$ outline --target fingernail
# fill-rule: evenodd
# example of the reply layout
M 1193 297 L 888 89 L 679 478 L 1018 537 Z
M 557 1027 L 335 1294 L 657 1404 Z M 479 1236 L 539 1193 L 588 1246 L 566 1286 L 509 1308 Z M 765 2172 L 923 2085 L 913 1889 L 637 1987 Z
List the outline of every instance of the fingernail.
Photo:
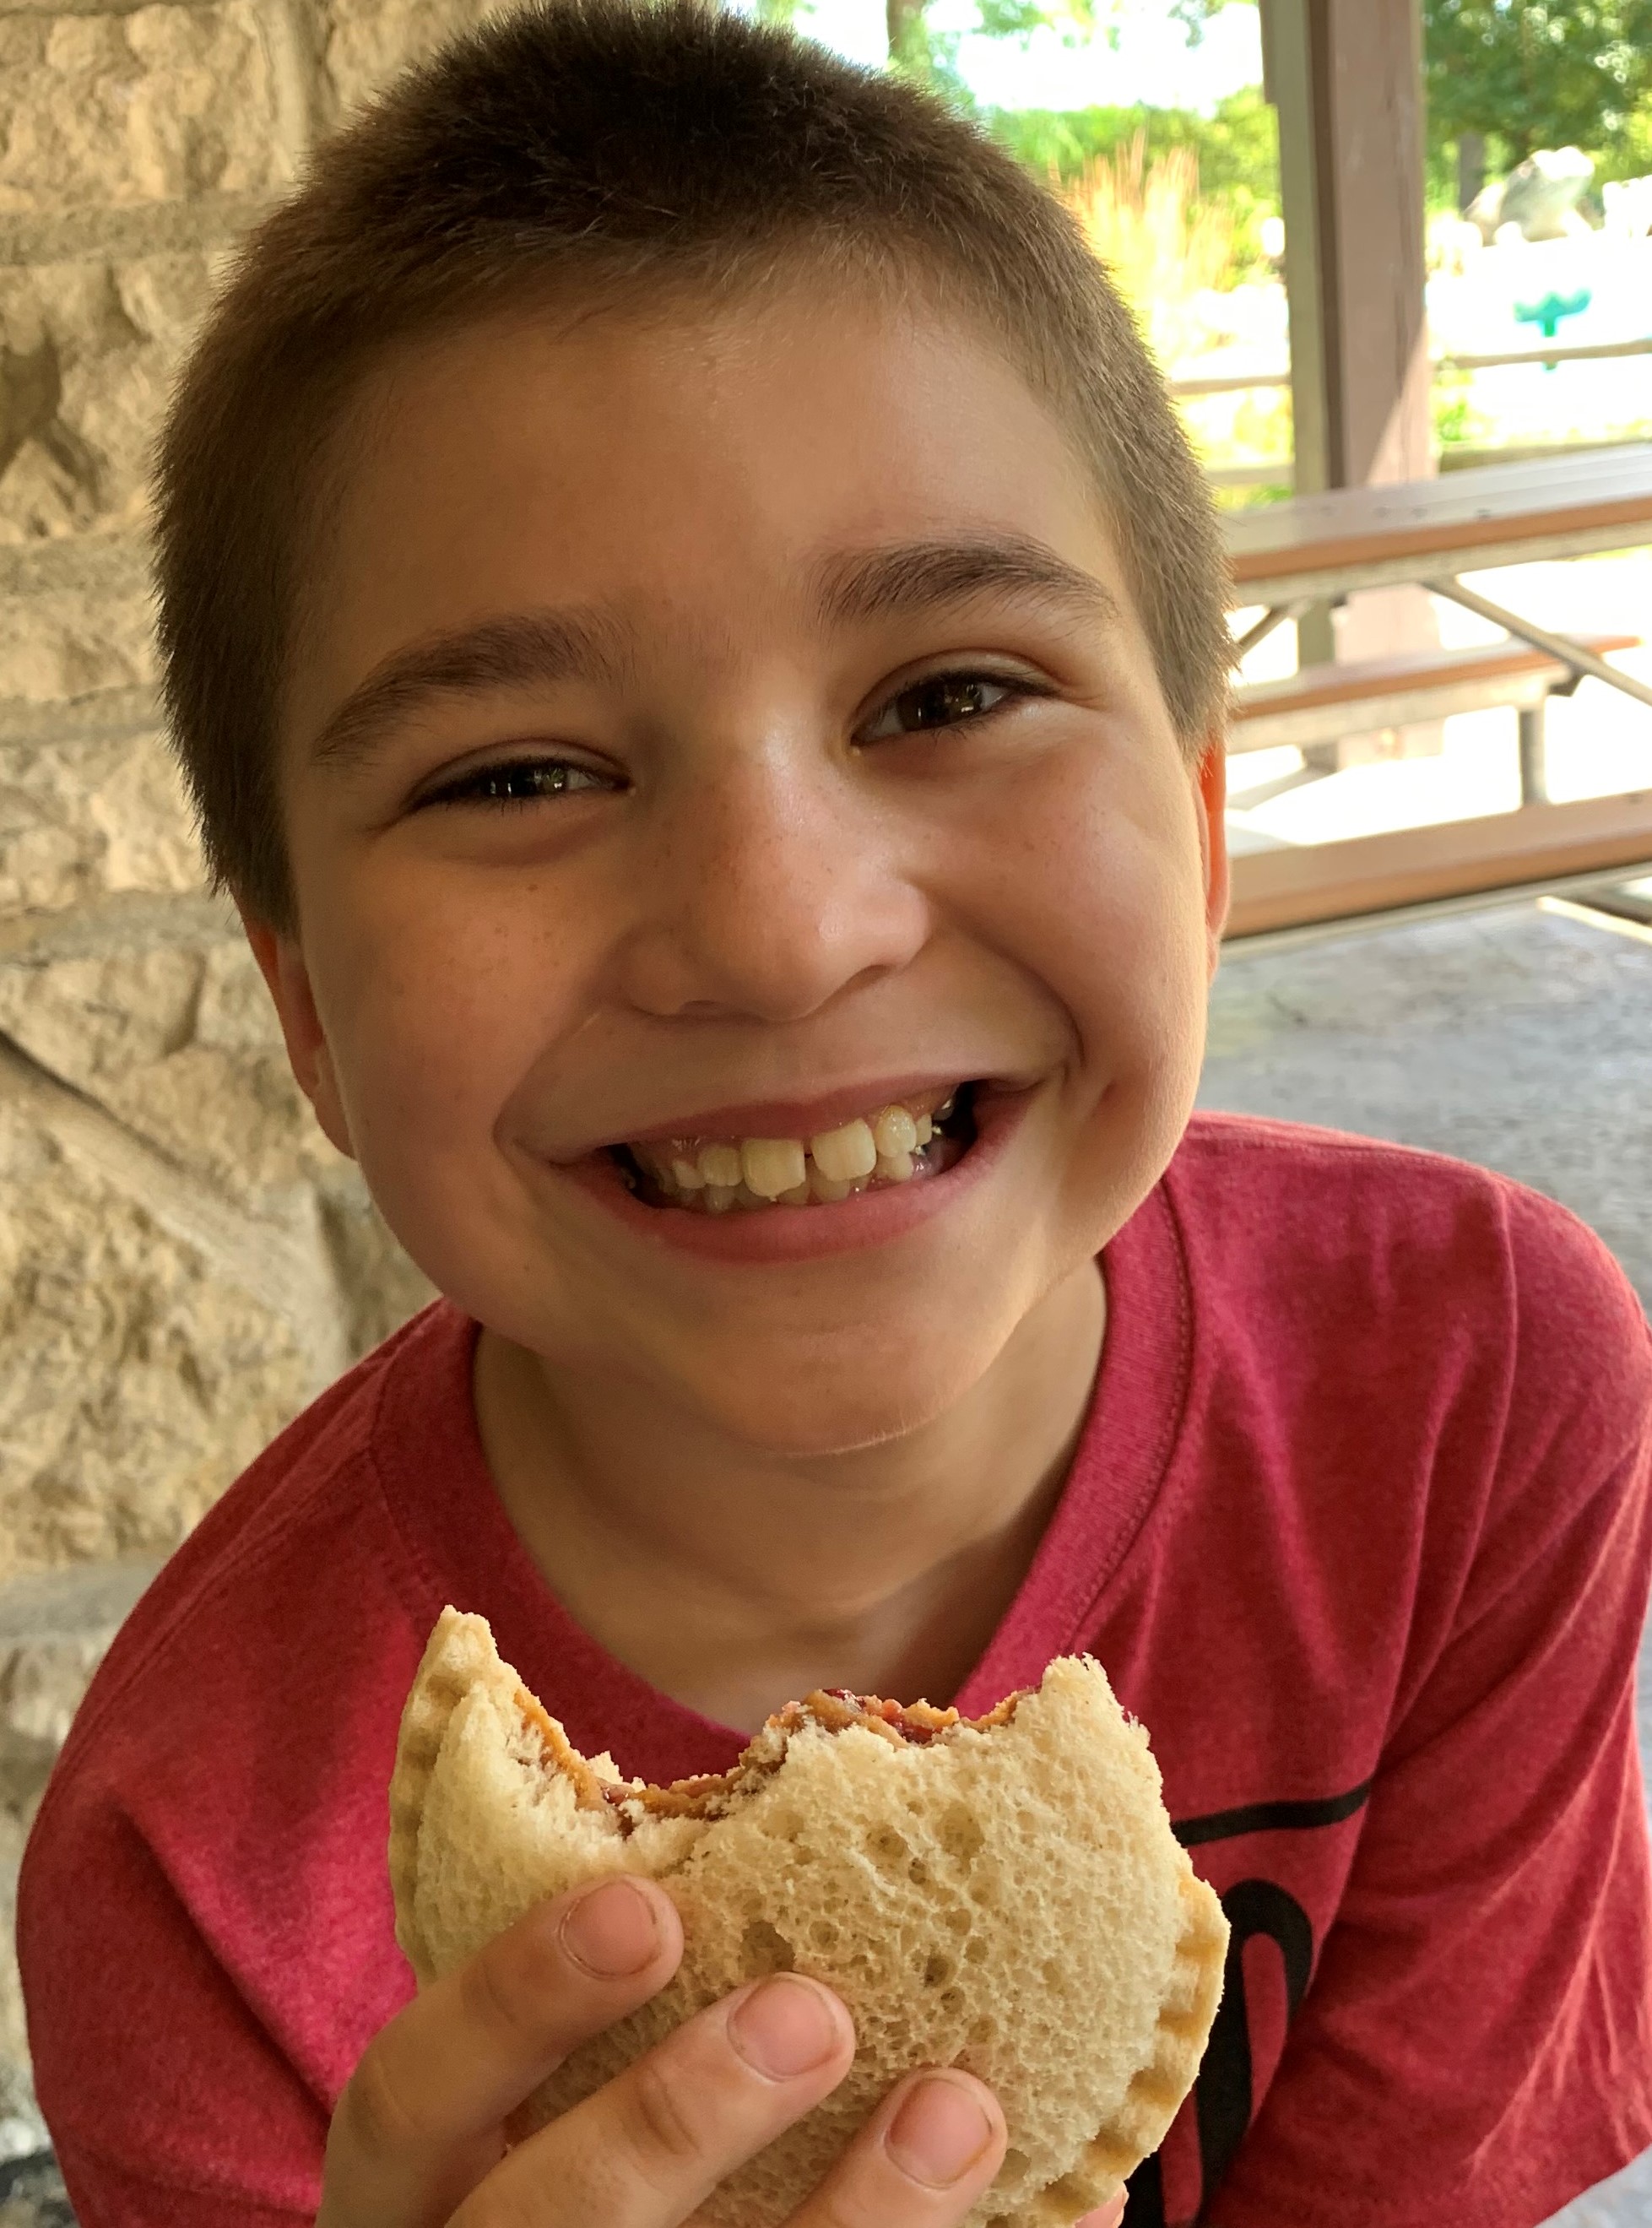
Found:
M 564 1913 L 559 1931 L 567 1955 L 592 1975 L 602 1978 L 624 1977 L 642 1970 L 657 1953 L 660 1939 L 657 1918 L 651 1898 L 631 1879 L 619 1879 L 595 1886 Z
M 978 2098 L 961 2084 L 944 2078 L 928 2078 L 908 2092 L 885 2134 L 885 2147 L 893 2160 L 910 2178 L 934 2187 L 945 2187 L 957 2181 L 979 2158 L 993 2140 L 995 2129 Z
M 758 2071 L 774 2080 L 791 2078 L 819 2065 L 837 2049 L 842 2031 L 839 2020 L 824 1993 L 808 1981 L 786 1974 L 767 1979 L 734 2007 L 729 2017 L 727 2033 L 740 2055 Z

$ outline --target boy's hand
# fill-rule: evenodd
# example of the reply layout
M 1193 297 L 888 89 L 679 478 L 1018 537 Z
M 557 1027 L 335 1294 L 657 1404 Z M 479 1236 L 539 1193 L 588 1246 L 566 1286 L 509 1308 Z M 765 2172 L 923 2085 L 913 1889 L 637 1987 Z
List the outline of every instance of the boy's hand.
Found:
M 340 2097 L 328 2136 L 318 2228 L 679 2228 L 728 2174 L 825 2097 L 850 2069 L 854 2033 L 842 2003 L 828 1990 L 790 1975 L 747 1985 L 689 2020 L 605 2088 L 507 2154 L 503 2120 L 578 2045 L 631 2012 L 669 1981 L 682 1954 L 680 1921 L 669 1897 L 652 1883 L 625 1879 L 577 1892 L 541 1906 L 405 2007 L 370 2042 Z M 791 2228 L 954 2228 L 999 2169 L 1007 2141 L 1001 2110 L 989 2090 L 961 2071 L 912 2074 L 890 2092 L 815 2195 L 792 2217 Z

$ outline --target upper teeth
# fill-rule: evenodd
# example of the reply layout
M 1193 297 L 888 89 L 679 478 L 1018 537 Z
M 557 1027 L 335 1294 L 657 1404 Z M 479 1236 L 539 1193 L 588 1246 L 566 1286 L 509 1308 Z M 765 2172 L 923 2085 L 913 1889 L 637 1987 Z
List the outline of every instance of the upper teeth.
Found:
M 914 1155 L 932 1141 L 935 1122 L 928 1110 L 914 1113 L 908 1105 L 894 1104 L 808 1138 L 748 1138 L 740 1142 L 677 1140 L 667 1145 L 640 1144 L 631 1149 L 663 1188 L 718 1212 L 735 1204 L 780 1200 L 796 1204 L 841 1199 L 876 1176 L 890 1181 L 906 1181 L 915 1171 Z M 954 1101 L 950 1097 L 938 1112 L 949 1112 Z

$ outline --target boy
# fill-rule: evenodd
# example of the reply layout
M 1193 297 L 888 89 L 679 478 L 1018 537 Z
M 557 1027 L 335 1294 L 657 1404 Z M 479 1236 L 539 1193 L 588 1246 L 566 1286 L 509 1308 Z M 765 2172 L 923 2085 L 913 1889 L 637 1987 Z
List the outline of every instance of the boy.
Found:
M 237 897 L 307 1093 L 443 1297 L 298 1419 L 197 1528 L 137 1610 L 92 1688 L 41 1810 L 21 1880 L 20 1946 L 41 2097 L 84 2228 L 671 2224 L 843 2074 L 854 2046 L 841 2007 L 784 1975 L 713 2008 L 626 2080 L 506 2156 L 498 2123 L 561 2051 L 661 1986 L 677 1948 L 669 1905 L 622 1888 L 539 1914 L 419 2001 L 392 1941 L 383 1806 L 400 1703 L 442 1603 L 477 1610 L 579 1745 L 656 1779 L 725 1767 L 768 1709 L 816 1684 L 985 1706 L 1067 1649 L 1092 1649 L 1152 1734 L 1172 1814 L 1234 1927 L 1224 2005 L 1194 2100 L 1130 2192 L 1129 2222 L 1528 2228 L 1652 2141 L 1649 1870 L 1631 1686 L 1649 1579 L 1652 1342 L 1624 1277 L 1586 1229 L 1534 1194 L 1456 1162 L 1290 1126 L 1190 1115 L 1223 914 L 1223 580 L 1208 501 L 1130 322 L 1054 204 L 967 127 L 916 94 L 734 16 L 592 0 L 496 25 L 446 54 L 338 142 L 253 246 L 181 388 L 162 460 L 162 628 L 174 721 L 221 877 Z M 993 2099 L 960 2070 L 903 2082 L 797 2228 L 946 2228 L 991 2182 L 1005 2142 Z

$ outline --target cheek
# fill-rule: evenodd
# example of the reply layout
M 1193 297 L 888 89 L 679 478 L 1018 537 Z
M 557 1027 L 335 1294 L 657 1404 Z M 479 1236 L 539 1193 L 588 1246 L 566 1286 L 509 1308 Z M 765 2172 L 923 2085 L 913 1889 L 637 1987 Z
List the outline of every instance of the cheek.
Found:
M 1202 861 L 1190 787 L 1175 769 L 1152 760 L 1139 769 L 1121 764 L 1123 754 L 1075 749 L 1024 786 L 980 844 L 975 880 L 990 899 L 976 911 L 977 932 L 994 943 L 1062 1007 L 1077 1042 L 1082 1079 L 1092 1088 L 1190 1091 L 1202 1051 L 1207 970 Z
M 557 1042 L 573 1028 L 586 995 L 590 956 L 565 926 L 570 913 L 513 875 L 479 874 L 374 878 L 354 887 L 349 914 L 335 921 L 325 942 L 329 969 L 317 991 L 354 1143 L 369 1185 L 384 1200 L 448 1181 L 476 1182 L 477 1158 L 489 1152 L 500 1114 L 547 1042 Z

